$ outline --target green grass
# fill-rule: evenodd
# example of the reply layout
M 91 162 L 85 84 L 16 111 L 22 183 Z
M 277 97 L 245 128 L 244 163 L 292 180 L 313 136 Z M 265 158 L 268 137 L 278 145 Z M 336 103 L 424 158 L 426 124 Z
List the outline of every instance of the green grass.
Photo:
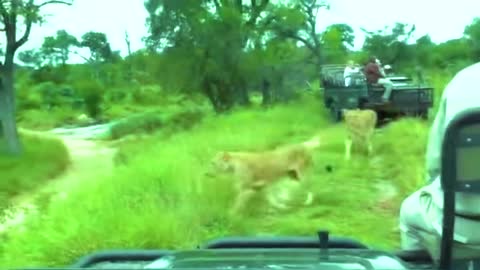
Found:
M 70 123 L 74 123 L 78 115 L 82 113 L 66 108 L 55 108 L 51 110 L 42 109 L 36 109 L 24 110 L 19 113 L 18 122 L 19 126 L 30 129 L 39 130 L 47 130 L 64 125 Z
M 344 161 L 343 129 L 341 124 L 331 125 L 320 101 L 308 96 L 303 100 L 265 110 L 258 108 L 239 110 L 229 115 L 217 116 L 207 115 L 201 123 L 187 131 L 165 136 L 161 132 L 145 139 L 128 142 L 121 147 L 121 153 L 128 157 L 128 162 L 116 169 L 113 176 L 82 175 L 82 185 L 71 192 L 65 201 L 50 204 L 44 215 L 29 219 L 24 232 L 12 232 L 4 243 L 0 244 L 0 266 L 8 267 L 47 266 L 60 266 L 68 264 L 87 253 L 101 249 L 116 248 L 191 248 L 204 241 L 215 237 L 235 235 L 313 235 L 319 228 L 328 229 L 335 235 L 350 236 L 375 247 L 389 249 L 398 248 L 399 236 L 395 229 L 401 200 L 423 184 L 424 155 L 428 124 L 419 120 L 407 119 L 391 124 L 375 137 L 375 156 L 369 159 L 355 151 L 350 162 Z M 212 155 L 218 150 L 260 150 L 284 143 L 293 143 L 308 139 L 318 131 L 326 144 L 314 154 L 315 164 L 308 181 L 297 193 L 300 200 L 306 188 L 314 191 L 316 198 L 313 206 L 276 213 L 269 213 L 262 197 L 256 198 L 247 216 L 232 217 L 227 214 L 234 195 L 228 177 L 207 178 L 204 173 Z M 380 201 L 375 185 L 388 183 L 399 189 L 397 196 L 387 201 Z M 333 171 L 329 173 L 324 168 L 332 165 Z
M 30 192 L 43 184 L 48 180 L 62 173 L 69 163 L 69 157 L 68 152 L 64 144 L 59 140 L 55 138 L 48 138 L 41 136 L 21 133 L 21 139 L 24 149 L 24 153 L 20 157 L 0 156 L 0 197 L 2 197 L 3 206 L 7 205 L 11 198 L 17 195 Z
M 111 139 L 119 139 L 128 135 L 141 134 L 150 134 L 160 130 L 167 132 L 174 133 L 180 130 L 188 130 L 201 121 L 205 113 L 205 111 L 198 109 L 177 109 L 166 112 L 157 109 L 133 115 L 119 121 L 111 127 Z

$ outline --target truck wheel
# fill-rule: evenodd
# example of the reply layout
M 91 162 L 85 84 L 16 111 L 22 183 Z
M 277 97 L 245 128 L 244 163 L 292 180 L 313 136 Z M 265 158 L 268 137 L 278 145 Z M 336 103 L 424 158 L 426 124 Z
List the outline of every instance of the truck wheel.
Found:
M 332 104 L 330 108 L 330 112 L 332 120 L 335 122 L 340 122 L 342 118 L 342 115 L 341 110 L 339 110 L 335 104 Z
M 418 112 L 417 115 L 420 118 L 424 120 L 428 120 L 428 111 L 422 110 Z

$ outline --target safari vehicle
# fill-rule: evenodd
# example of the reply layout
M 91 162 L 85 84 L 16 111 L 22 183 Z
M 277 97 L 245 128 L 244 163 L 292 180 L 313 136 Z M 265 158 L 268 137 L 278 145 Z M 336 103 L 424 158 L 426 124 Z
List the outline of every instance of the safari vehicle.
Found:
M 442 180 L 441 185 L 444 192 L 443 228 L 442 237 L 433 239 L 424 238 L 432 245 L 423 245 L 431 248 L 421 251 L 401 251 L 393 253 L 375 249 L 348 238 L 330 237 L 328 231 L 320 231 L 317 237 L 235 237 L 218 239 L 201 246 L 187 250 L 119 250 L 95 252 L 79 259 L 70 266 L 61 269 L 188 269 L 297 269 L 395 269 L 436 269 L 447 270 L 480 269 L 480 248 L 453 242 L 456 192 L 477 193 L 480 197 L 480 168 L 474 163 L 463 162 L 467 160 L 476 160 L 480 153 L 480 110 L 466 112 L 453 120 L 446 131 L 442 153 Z
M 341 120 L 342 115 L 341 113 L 342 109 L 364 109 L 369 108 L 377 112 L 380 121 L 387 118 L 406 115 L 411 116 L 418 116 L 427 120 L 429 110 L 433 105 L 433 88 L 422 84 L 414 84 L 410 78 L 403 76 L 392 76 L 388 77 L 394 84 L 390 102 L 387 104 L 382 101 L 382 96 L 385 90 L 383 86 L 377 84 L 371 85 L 367 84 L 366 79 L 363 73 L 359 72 L 352 77 L 352 84 L 348 87 L 345 86 L 345 81 L 343 76 L 346 65 L 322 65 L 321 80 L 323 87 L 323 92 L 324 104 L 329 110 L 333 120 L 337 122 Z

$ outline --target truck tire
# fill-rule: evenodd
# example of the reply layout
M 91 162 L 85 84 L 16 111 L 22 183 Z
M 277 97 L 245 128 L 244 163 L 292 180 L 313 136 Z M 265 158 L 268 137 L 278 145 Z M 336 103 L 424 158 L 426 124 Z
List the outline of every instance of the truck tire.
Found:
M 418 117 L 422 119 L 423 120 L 428 120 L 428 110 L 422 110 L 418 112 Z
M 339 109 L 335 103 L 332 103 L 330 107 L 330 113 L 332 120 L 336 123 L 341 121 L 342 119 L 342 113 L 340 109 Z

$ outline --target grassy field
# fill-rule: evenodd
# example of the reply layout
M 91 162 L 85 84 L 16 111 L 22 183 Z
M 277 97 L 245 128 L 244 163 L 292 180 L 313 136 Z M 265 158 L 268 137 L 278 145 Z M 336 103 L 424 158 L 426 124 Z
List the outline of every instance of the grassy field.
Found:
M 343 161 L 344 149 L 342 124 L 331 125 L 319 99 L 306 97 L 299 101 L 265 110 L 257 108 L 237 111 L 229 115 L 217 116 L 206 115 L 200 123 L 189 130 L 165 136 L 161 132 L 141 140 L 127 142 L 121 146 L 120 152 L 125 158 L 111 177 L 85 176 L 80 186 L 63 202 L 50 204 L 44 215 L 30 218 L 23 232 L 14 232 L 0 246 L 0 267 L 61 266 L 72 262 L 80 256 L 99 249 L 118 248 L 191 248 L 202 242 L 216 237 L 235 235 L 312 235 L 319 229 L 328 229 L 335 235 L 352 237 L 378 248 L 393 249 L 398 248 L 399 236 L 395 229 L 401 200 L 424 183 L 424 156 L 428 123 L 413 119 L 406 119 L 390 124 L 375 136 L 375 154 L 370 159 L 355 151 L 350 162 Z M 308 207 L 296 206 L 289 211 L 270 212 L 262 196 L 255 199 L 250 210 L 243 216 L 229 216 L 228 211 L 233 199 L 233 193 L 229 179 L 224 177 L 208 178 L 205 174 L 210 159 L 215 152 L 221 150 L 257 150 L 269 148 L 284 143 L 293 143 L 308 139 L 317 132 L 321 134 L 324 144 L 314 155 L 315 165 L 302 189 L 293 189 L 300 201 L 308 188 L 316 194 L 314 204 Z M 384 197 L 386 189 L 380 187 L 393 187 L 396 192 L 393 197 Z M 287 182 L 271 188 L 272 193 Z M 328 173 L 325 166 L 330 166 L 334 169 Z
M 43 184 L 48 180 L 62 173 L 69 164 L 69 157 L 68 152 L 64 144 L 59 140 L 55 138 L 47 138 L 36 135 L 21 133 L 21 139 L 25 152 L 23 156 L 19 157 L 14 157 L 0 156 L 0 209 L 8 205 L 9 199 L 17 195 L 33 190 Z

